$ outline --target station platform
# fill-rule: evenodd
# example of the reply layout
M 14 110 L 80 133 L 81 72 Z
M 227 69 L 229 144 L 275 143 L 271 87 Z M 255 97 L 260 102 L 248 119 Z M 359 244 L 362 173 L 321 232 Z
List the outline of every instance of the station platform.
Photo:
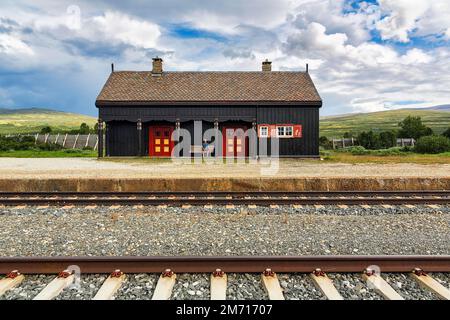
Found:
M 280 159 L 276 165 L 262 162 L 225 164 L 221 163 L 203 163 L 173 162 L 169 160 L 133 159 L 109 159 L 99 160 L 91 158 L 67 158 L 35 159 L 1 158 L 0 163 L 0 191 L 24 192 L 29 191 L 177 191 L 329 191 L 356 190 L 450 190 L 450 164 L 362 164 L 328 163 L 317 160 L 308 160 Z

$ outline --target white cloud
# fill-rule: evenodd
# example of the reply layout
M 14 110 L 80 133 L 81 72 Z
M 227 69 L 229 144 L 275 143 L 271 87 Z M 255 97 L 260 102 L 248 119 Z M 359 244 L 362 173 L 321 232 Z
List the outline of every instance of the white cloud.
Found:
M 426 36 L 436 34 L 443 34 L 450 25 L 450 2 L 447 0 L 435 0 L 431 1 L 419 0 L 379 0 L 381 13 L 388 15 L 376 23 L 376 27 L 380 32 L 383 39 L 388 40 L 395 40 L 401 42 L 409 42 L 411 35 L 418 36 Z
M 30 56 L 34 55 L 34 52 L 32 48 L 27 44 L 20 39 L 14 36 L 7 34 L 0 34 L 0 53 L 3 53 L 14 56 L 17 55 L 23 55 Z
M 161 34 L 159 26 L 153 23 L 132 18 L 121 13 L 108 11 L 103 15 L 94 17 L 86 22 L 88 23 L 84 28 L 89 30 L 85 33 L 90 34 L 91 38 L 96 38 L 100 37 L 117 41 L 137 47 L 148 48 L 153 48 L 157 45 L 157 41 Z
M 9 71 L 38 71 L 53 79 L 63 73 L 62 82 L 66 81 L 67 74 L 78 83 L 79 92 L 89 92 L 92 96 L 87 100 L 92 101 L 109 72 L 109 62 L 116 62 L 116 69 L 150 70 L 152 55 L 162 53 L 165 70 L 260 70 L 262 61 L 267 58 L 273 61 L 273 70 L 305 70 L 305 64 L 309 63 L 311 74 L 325 102 L 321 114 L 354 111 L 374 111 L 398 107 L 401 101 L 423 101 L 412 106 L 450 103 L 450 48 L 441 39 L 450 39 L 450 1 L 380 0 L 380 5 L 362 2 L 357 10 L 350 7 L 347 0 L 291 0 L 229 1 L 177 0 L 134 2 L 100 0 L 95 2 L 84 0 L 78 0 L 79 13 L 74 6 L 70 11 L 71 1 L 36 0 L 31 8 L 26 0 L 0 3 L 0 66 Z M 408 50 L 396 46 L 395 41 L 409 42 L 413 37 L 426 37 L 427 41 L 441 40 L 430 47 L 415 47 L 413 42 L 408 44 Z M 174 24 L 201 29 L 192 37 L 184 38 L 170 31 Z M 389 43 L 371 41 L 371 33 L 377 30 Z M 11 99 L 18 99 L 19 95 L 10 94 Z M 7 99 L 0 94 L 0 102 Z M 10 24 L 2 17 L 15 22 Z M 205 30 L 211 33 L 203 36 Z
M 349 43 L 354 44 L 359 44 L 370 39 L 370 34 L 369 30 L 373 24 L 379 17 L 379 11 L 376 6 L 365 3 L 362 4 L 360 9 L 343 14 L 343 10 L 347 7 L 345 0 L 319 0 L 317 1 L 308 1 L 305 3 L 301 3 L 291 15 L 290 19 L 295 27 L 299 29 L 304 29 L 314 21 L 322 25 L 326 25 L 328 31 L 333 34 L 342 33 L 347 36 Z

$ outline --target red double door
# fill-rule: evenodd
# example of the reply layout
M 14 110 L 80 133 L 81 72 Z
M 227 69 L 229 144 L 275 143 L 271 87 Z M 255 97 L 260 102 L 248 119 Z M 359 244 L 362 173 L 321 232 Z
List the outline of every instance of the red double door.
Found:
M 244 135 L 248 127 L 242 126 L 227 126 L 222 128 L 223 142 L 223 157 L 248 157 L 248 138 Z
M 151 126 L 149 129 L 149 155 L 155 157 L 170 157 L 174 146 L 174 143 L 171 137 L 175 127 L 167 126 Z

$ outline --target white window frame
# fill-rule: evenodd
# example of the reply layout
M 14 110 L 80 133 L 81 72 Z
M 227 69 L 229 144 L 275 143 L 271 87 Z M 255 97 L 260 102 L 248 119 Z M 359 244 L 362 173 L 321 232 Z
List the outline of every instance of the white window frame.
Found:
M 294 133 L 294 129 L 292 125 L 284 125 L 280 126 L 276 126 L 276 134 L 278 138 L 292 138 Z M 291 134 L 289 135 L 285 134 L 287 133 L 287 128 L 290 128 L 291 130 Z M 283 128 L 283 132 L 281 135 L 279 132 L 279 128 Z
M 259 129 L 259 136 L 262 137 L 269 137 L 269 127 L 267 126 L 260 126 Z M 262 129 L 265 129 L 266 131 L 266 133 L 264 134 L 262 133 Z

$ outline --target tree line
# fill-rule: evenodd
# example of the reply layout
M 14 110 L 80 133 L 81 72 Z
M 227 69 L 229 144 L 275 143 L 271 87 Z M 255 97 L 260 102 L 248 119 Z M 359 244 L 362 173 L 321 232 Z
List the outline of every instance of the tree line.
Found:
M 438 153 L 450 151 L 450 127 L 440 135 L 434 133 L 432 129 L 423 124 L 421 117 L 408 116 L 405 119 L 398 123 L 399 129 L 397 130 L 390 130 L 378 132 L 374 132 L 373 130 L 360 132 L 359 134 L 355 135 L 351 132 L 344 133 L 344 138 L 353 138 L 357 141 L 358 145 L 366 149 L 371 150 L 387 149 L 397 146 L 397 138 L 411 138 L 416 140 L 414 151 L 422 153 Z M 320 145 L 325 148 L 328 149 L 332 147 L 332 143 L 327 137 L 323 136 L 320 139 Z
M 89 127 L 86 123 L 82 123 L 78 129 L 75 129 L 67 131 L 62 131 L 58 130 L 57 133 L 77 134 L 87 134 L 91 133 L 91 134 L 99 132 L 98 131 L 98 123 L 95 124 L 93 128 Z M 41 129 L 40 134 L 50 134 L 54 132 L 54 131 L 50 126 L 46 126 Z

